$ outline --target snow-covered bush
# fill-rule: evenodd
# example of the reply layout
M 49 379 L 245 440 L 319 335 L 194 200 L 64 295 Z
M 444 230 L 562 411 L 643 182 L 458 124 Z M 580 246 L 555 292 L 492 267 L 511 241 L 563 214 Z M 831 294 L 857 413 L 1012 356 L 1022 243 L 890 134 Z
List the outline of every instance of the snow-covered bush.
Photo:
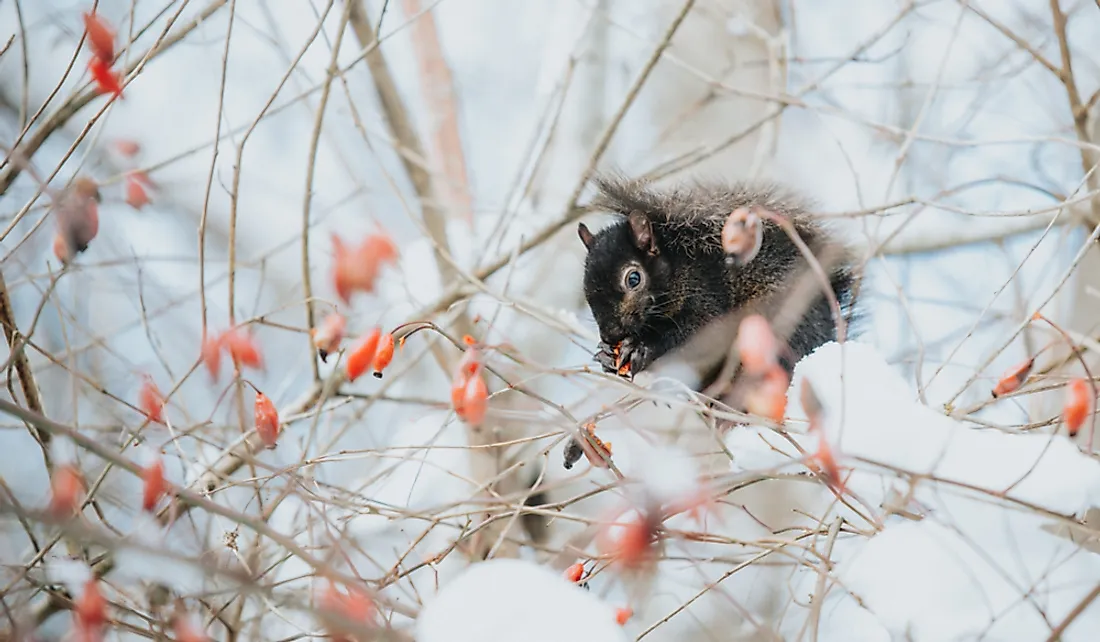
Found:
M 315 0 L 306 1 L 0 0 L 0 307 L 7 391 L 0 399 L 0 639 L 468 640 L 1092 640 L 1100 626 L 1100 468 L 1093 448 L 1100 295 L 1097 117 L 1099 12 L 1089 0 L 524 0 Z M 607 215 L 588 209 L 594 172 L 617 171 L 667 184 L 698 178 L 779 180 L 801 190 L 857 250 L 865 318 L 845 340 L 826 344 L 796 365 L 781 422 L 742 414 L 696 394 L 678 364 L 627 381 L 599 373 L 592 356 L 599 338 L 580 288 L 585 256 L 575 223 L 601 226 Z M 568 443 L 590 433 L 596 440 L 571 469 L 562 465 Z

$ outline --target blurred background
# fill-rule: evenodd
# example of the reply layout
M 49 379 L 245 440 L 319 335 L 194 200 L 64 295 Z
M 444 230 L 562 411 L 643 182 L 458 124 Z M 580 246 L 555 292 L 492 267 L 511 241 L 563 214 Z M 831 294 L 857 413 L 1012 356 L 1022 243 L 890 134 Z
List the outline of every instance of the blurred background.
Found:
M 66 0 L 0 0 L 0 216 L 3 277 L 44 415 L 139 463 L 149 448 L 162 452 L 169 481 L 199 489 L 253 427 L 253 390 L 226 373 L 214 382 L 199 361 L 203 334 L 247 323 L 263 355 L 263 367 L 240 374 L 272 400 L 285 423 L 277 450 L 261 452 L 207 488 L 211 500 L 262 521 L 409 610 L 392 614 L 394 627 L 408 626 L 423 601 L 475 558 L 515 556 L 548 564 L 577 561 L 585 527 L 629 496 L 606 470 L 561 467 L 562 445 L 580 423 L 595 420 L 627 477 L 729 472 L 731 455 L 686 401 L 663 405 L 628 403 L 626 387 L 585 372 L 599 337 L 580 288 L 585 251 L 574 230 L 579 219 L 598 229 L 611 218 L 586 210 L 593 171 L 615 171 L 669 185 L 697 179 L 781 181 L 808 196 L 860 255 L 867 320 L 856 339 L 871 345 L 908 381 L 918 402 L 942 414 L 1010 432 L 1054 425 L 1066 377 L 1083 374 L 1069 346 L 1091 360 L 1100 302 L 1100 260 L 1094 247 L 1097 189 L 1100 5 L 1090 0 L 296 0 L 99 0 L 94 10 L 118 31 L 116 68 L 127 73 L 121 100 L 94 95 L 81 15 L 94 5 Z M 0 517 L 0 580 L 5 610 L 43 620 L 36 639 L 60 639 L 71 623 L 45 595 L 51 561 L 78 556 L 93 564 L 145 533 L 163 548 L 248 575 L 263 591 L 233 594 L 234 580 L 185 565 L 111 554 L 110 597 L 126 625 L 110 635 L 156 637 L 149 586 L 167 585 L 216 639 L 289 639 L 319 635 L 307 607 L 315 569 L 253 529 L 205 510 L 190 510 L 164 533 L 149 536 L 137 503 L 142 480 L 77 447 L 73 456 L 92 481 L 107 471 L 84 520 L 116 543 L 59 544 L 35 559 L 57 527 Z M 783 529 L 824 521 L 823 488 L 777 479 L 740 493 L 723 507 L 725 544 L 681 542 L 648 587 L 600 576 L 590 586 L 602 599 L 634 606 L 629 635 L 660 639 L 803 639 L 809 604 L 788 558 L 755 565 L 680 611 L 675 610 Z M 385 376 L 325 387 L 343 361 L 318 362 L 310 340 L 308 308 L 317 322 L 335 310 L 347 316 L 349 337 L 414 321 L 434 321 L 450 338 L 427 330 L 408 338 Z M 100 183 L 99 234 L 64 272 L 52 251 L 51 194 L 82 174 Z M 23 422 L 6 416 L 0 438 L 4 504 L 44 508 L 51 492 L 43 451 Z M 332 283 L 334 233 L 352 243 L 379 231 L 394 239 L 400 261 L 382 269 L 375 291 L 341 302 Z M 447 395 L 465 333 L 489 346 L 489 420 L 477 431 L 455 418 Z M 1050 386 L 992 405 L 989 392 L 1004 370 L 1034 355 Z M 838 639 L 903 639 L 874 623 L 858 638 L 840 611 L 811 635 Z M 137 399 L 146 374 L 168 398 L 165 426 L 146 422 Z M 148 203 L 138 209 L 125 200 L 134 169 L 149 176 Z M 27 408 L 24 378 L 8 368 L 8 395 Z M 992 639 L 1029 639 L 997 627 L 998 610 L 986 616 Z M 1064 331 L 1027 322 L 1037 310 Z M 912 639 L 955 639 L 915 627 Z M 523 504 L 555 506 L 523 515 Z

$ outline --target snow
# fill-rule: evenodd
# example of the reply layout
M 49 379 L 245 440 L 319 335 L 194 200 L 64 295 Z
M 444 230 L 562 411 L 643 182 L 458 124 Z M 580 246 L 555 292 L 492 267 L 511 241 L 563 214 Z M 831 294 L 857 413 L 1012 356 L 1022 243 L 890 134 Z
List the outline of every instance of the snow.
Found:
M 850 341 L 843 346 L 835 343 L 824 345 L 798 365 L 789 395 L 791 416 L 805 418 L 799 399 L 802 382 L 808 379 L 826 407 L 823 428 L 831 444 L 844 455 L 911 474 L 930 476 L 962 486 L 976 487 L 1021 502 L 1066 515 L 1080 514 L 1089 507 L 1100 504 L 1100 465 L 1064 436 L 1035 433 L 1018 434 L 967 425 L 918 403 L 896 370 L 890 367 L 871 345 Z M 859 483 L 869 488 L 871 481 L 863 478 Z
M 837 452 L 839 465 L 856 468 L 848 486 L 875 506 L 897 479 L 891 471 L 864 463 L 856 458 L 985 489 L 985 493 L 965 491 L 954 485 L 926 480 L 918 482 L 913 496 L 930 509 L 920 522 L 888 517 L 883 530 L 869 538 L 839 538 L 833 555 L 836 577 L 844 591 L 860 597 L 863 605 L 893 635 L 919 641 L 970 639 L 984 634 L 990 639 L 1043 639 L 1100 580 L 1100 557 L 1047 531 L 1060 520 L 998 498 L 999 494 L 1055 512 L 1074 513 L 1096 505 L 1100 490 L 1100 466 L 1062 436 L 1020 435 L 973 428 L 918 404 L 914 393 L 873 347 L 855 342 L 825 345 L 798 364 L 789 396 L 791 416 L 802 415 L 797 391 L 809 379 L 825 407 L 823 429 Z M 1085 632 L 1100 625 L 1100 612 L 1095 609 L 1082 613 L 1063 639 L 1091 639 Z M 830 595 L 830 604 L 852 600 L 836 588 Z M 840 631 L 828 640 L 853 639 Z M 738 443 L 753 439 L 742 435 Z
M 1037 518 L 981 508 L 974 502 L 959 502 L 953 507 L 982 519 L 963 519 L 951 526 L 931 520 L 893 524 L 858 548 L 838 565 L 837 576 L 847 589 L 863 598 L 864 603 L 895 636 L 908 633 L 913 641 L 971 639 L 984 633 L 991 639 L 1043 639 L 1050 634 L 1050 623 L 1057 624 L 1100 579 L 1100 564 L 1094 555 L 1039 531 Z M 1064 640 L 1094 639 L 1086 632 L 1100 625 L 1100 615 L 1086 610 Z
M 826 407 L 823 427 L 855 494 L 883 524 L 880 533 L 810 477 L 732 493 L 722 520 L 670 519 L 666 527 L 722 535 L 739 544 L 670 541 L 647 601 L 624 630 L 637 635 L 730 570 L 729 559 L 791 537 L 771 517 L 805 513 L 795 530 L 842 517 L 864 533 L 836 537 L 816 640 L 1042 640 L 1100 580 L 1095 554 L 1056 533 L 1087 509 L 1098 504 L 1098 465 L 1066 437 L 992 430 L 947 416 L 941 405 L 966 383 L 1079 248 L 1058 232 L 1042 243 L 1028 235 L 927 256 L 889 256 L 871 261 L 865 288 L 873 322 L 862 342 L 825 346 L 800 364 L 791 389 L 787 436 L 763 426 L 737 427 L 722 438 L 733 459 L 728 465 L 708 432 L 703 448 L 726 474 L 807 472 L 792 442 L 812 452 L 799 404 L 800 381 L 808 377 Z M 1082 184 L 1079 148 L 1064 141 L 1072 128 L 1059 81 L 961 3 L 924 3 L 877 41 L 903 2 L 802 0 L 775 5 L 784 15 L 767 46 L 791 63 L 770 71 L 752 42 L 769 12 L 748 2 L 696 8 L 669 53 L 753 95 L 785 95 L 816 83 L 782 118 L 691 174 L 741 178 L 746 165 L 796 185 L 836 213 L 913 198 L 920 202 L 889 217 L 853 220 L 856 240 L 880 241 L 902 228 L 890 247 L 923 247 L 1049 220 L 1056 212 L 1009 218 L 990 214 L 1047 207 Z M 133 411 L 114 412 L 108 393 L 130 400 L 137 371 L 150 371 L 166 391 L 195 362 L 200 319 L 194 254 L 208 171 L 215 169 L 206 242 L 206 301 L 215 330 L 228 324 L 225 247 L 235 149 L 317 21 L 316 6 L 284 2 L 270 18 L 264 6 L 238 3 L 224 105 L 221 146 L 210 147 L 219 100 L 226 11 L 152 63 L 90 132 L 100 146 L 121 135 L 142 142 L 141 166 L 157 165 L 155 202 L 137 214 L 107 185 L 100 235 L 78 269 L 62 278 L 34 336 L 37 345 L 59 357 L 94 389 L 44 359 L 34 366 L 50 418 L 80 424 L 109 443 L 136 426 Z M 447 222 L 451 254 L 465 271 L 487 263 L 559 216 L 600 133 L 676 8 L 673 2 L 440 2 L 433 10 L 456 85 L 476 223 Z M 332 532 L 356 541 L 344 551 L 363 576 L 372 580 L 450 549 L 479 493 L 464 428 L 450 413 L 380 402 L 332 404 L 321 417 L 292 423 L 276 451 L 258 454 L 261 491 L 279 498 L 287 478 L 309 492 L 287 496 L 270 519 L 310 551 L 332 546 Z M 382 224 L 400 244 L 401 260 L 349 314 L 349 332 L 406 321 L 444 292 L 429 241 L 417 230 L 418 206 L 386 135 L 369 75 L 360 63 L 345 79 L 373 142 L 370 150 L 352 128 L 344 89 L 333 90 L 312 188 L 314 293 L 321 309 L 331 303 L 329 231 L 357 238 Z M 458 551 L 406 575 L 383 592 L 411 610 L 428 603 L 418 625 L 422 639 L 626 639 L 607 614 L 627 600 L 625 584 L 609 573 L 593 581 L 591 594 L 564 584 L 548 566 L 506 560 L 472 564 Z M 317 96 L 283 107 L 325 76 L 330 51 L 313 46 L 248 141 L 241 170 L 236 319 L 271 313 L 270 322 L 303 326 L 299 242 L 306 153 Z M 481 294 L 455 310 L 481 315 L 490 341 L 517 345 L 525 360 L 507 373 L 580 418 L 617 404 L 626 386 L 597 387 L 590 377 L 544 375 L 590 363 L 595 329 L 578 287 L 584 257 L 571 229 L 506 270 L 509 302 Z M 601 167 L 641 173 L 740 131 L 776 105 L 766 100 L 720 95 L 665 56 L 613 139 Z M 713 470 L 668 427 L 687 425 L 689 412 L 646 406 L 627 418 L 616 410 L 597 425 L 629 483 L 569 506 L 544 548 L 522 547 L 520 555 L 537 559 L 564 542 L 563 531 L 637 503 L 640 487 L 669 503 L 687 495 Z M 741 570 L 644 638 L 651 641 L 748 637 L 757 629 L 737 615 L 741 606 L 786 639 L 804 640 L 820 575 L 814 568 L 760 565 Z M 220 386 L 197 372 L 172 397 L 173 433 L 147 426 L 143 435 L 167 452 L 168 471 L 190 484 L 240 435 L 223 368 Z M 99 494 L 109 518 L 127 537 L 183 555 L 212 550 L 223 564 L 235 555 L 220 539 L 236 525 L 195 511 L 162 534 L 133 514 L 136 486 L 115 468 Z M 23 2 L 30 55 L 30 109 L 42 103 L 70 62 L 80 29 L 79 2 Z M 311 384 L 305 336 L 269 325 L 256 330 L 271 365 L 253 381 L 284 406 Z M 41 506 L 49 492 L 37 444 L 20 425 L 0 432 L 0 469 L 24 506 Z M 40 302 L 49 247 L 48 224 L 12 255 L 9 283 L 18 324 L 25 332 Z M 109 582 L 167 581 L 188 597 L 213 590 L 193 566 L 122 546 Z M 398 5 L 390 3 L 384 48 L 415 122 L 426 123 L 413 52 Z M 1029 0 L 981 7 L 1058 61 L 1046 1 Z M 1086 97 L 1096 87 L 1096 12 L 1070 11 L 1076 77 Z M 612 474 L 583 463 L 567 474 L 560 468 L 560 445 L 549 454 L 546 486 L 563 498 L 612 482 Z M 448 375 L 427 366 L 386 390 L 396 397 L 445 399 Z M 85 145 L 53 183 L 80 171 L 114 179 L 130 165 Z M 101 102 L 97 101 L 50 139 L 34 162 L 49 170 Z M 538 432 L 559 430 L 560 417 L 525 398 L 502 414 Z M 36 552 L 13 521 L 0 537 L 1 561 L 14 572 Z M 99 7 L 122 28 L 151 19 L 162 3 L 99 2 Z M 247 467 L 212 497 L 228 506 L 256 510 Z M 1027 423 L 1044 417 L 1009 399 L 980 413 L 991 424 Z M 311 569 L 293 557 L 263 577 L 288 596 Z M 20 39 L 0 62 L 8 105 L 20 97 Z M 76 461 L 93 480 L 100 461 L 55 438 L 55 461 Z M 336 486 L 358 495 L 380 512 L 312 501 Z M 786 558 L 821 566 L 823 537 L 784 548 Z M 1100 603 L 1082 613 L 1064 639 L 1081 640 L 1100 627 Z M 87 567 L 51 557 L 47 568 L 78 590 Z M 3 217 L 21 209 L 34 184 L 24 174 L 3 200 Z M 920 521 L 885 515 L 881 505 L 909 497 Z M 993 376 L 1022 357 L 1021 341 L 977 375 Z M 9 253 L 40 216 L 34 208 L 4 246 Z M 12 3 L 0 3 L 6 36 L 18 35 Z M 272 639 L 298 634 L 267 619 L 261 633 Z M 981 379 L 954 406 L 989 397 Z M 370 394 L 381 385 L 368 377 L 348 388 Z M 81 61 L 62 89 L 62 99 L 83 74 Z M 710 119 L 695 117 L 694 104 L 716 106 Z M 3 140 L 14 140 L 15 120 L 4 117 Z M 548 138 L 550 143 L 537 161 L 527 148 Z M 548 125 L 559 101 L 565 104 L 552 137 Z M 134 52 L 152 44 L 160 27 L 148 30 Z M 1083 301 L 1067 296 L 1059 321 Z M 345 37 L 344 64 L 360 48 Z M 423 337 L 410 341 L 408 354 L 424 349 Z M 340 11 L 326 19 L 330 42 Z M 1011 288 L 1000 289 L 1028 255 Z M 376 21 L 386 2 L 368 2 Z M 929 404 L 918 403 L 918 377 Z M 188 6 L 180 25 L 201 8 Z
M 451 582 L 426 604 L 417 621 L 416 636 L 418 642 L 547 642 L 570 640 L 581 642 L 624 642 L 629 639 L 615 619 L 615 607 L 567 581 L 563 576 L 533 562 L 511 559 L 498 559 L 475 564 Z
M 469 444 L 460 424 L 456 422 L 444 425 L 448 412 L 431 412 L 414 421 L 408 423 L 394 434 L 390 456 L 383 464 L 386 473 L 376 472 L 367 479 L 360 492 L 378 504 L 428 514 L 440 507 L 449 506 L 470 496 L 475 487 L 470 482 L 469 459 L 462 447 Z M 366 537 L 379 537 L 402 523 L 381 515 L 362 515 L 352 523 L 353 531 Z
M 62 586 L 72 595 L 77 596 L 81 594 L 87 582 L 94 577 L 92 570 L 87 564 L 82 561 L 66 557 L 55 556 L 45 564 L 45 575 L 48 582 Z

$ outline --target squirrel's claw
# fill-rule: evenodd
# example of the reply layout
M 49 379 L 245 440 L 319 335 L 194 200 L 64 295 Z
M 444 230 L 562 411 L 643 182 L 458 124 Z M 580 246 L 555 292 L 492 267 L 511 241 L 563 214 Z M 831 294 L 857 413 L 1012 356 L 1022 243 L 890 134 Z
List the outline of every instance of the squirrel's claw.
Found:
M 629 366 L 632 362 L 633 357 L 636 350 L 635 345 L 632 339 L 628 338 L 621 342 L 616 362 L 616 367 L 619 369 Z
M 646 346 L 640 344 L 636 346 L 631 346 L 632 350 L 629 356 L 629 362 L 630 372 L 632 377 L 642 371 L 650 365 L 652 361 L 651 357 L 652 351 Z
M 605 372 L 631 379 L 651 363 L 651 350 L 643 345 L 634 343 L 632 339 L 628 338 L 620 343 L 617 352 L 606 343 L 602 341 L 598 344 L 599 349 L 592 358 L 599 363 Z
M 644 345 L 637 343 L 632 338 L 627 338 L 620 345 L 616 361 L 616 371 L 619 376 L 633 380 L 634 376 L 644 368 L 648 363 L 646 359 L 649 352 Z
M 616 359 L 610 347 L 604 343 L 600 342 L 598 351 L 594 355 L 594 360 L 599 363 L 605 372 L 612 373 L 616 373 Z

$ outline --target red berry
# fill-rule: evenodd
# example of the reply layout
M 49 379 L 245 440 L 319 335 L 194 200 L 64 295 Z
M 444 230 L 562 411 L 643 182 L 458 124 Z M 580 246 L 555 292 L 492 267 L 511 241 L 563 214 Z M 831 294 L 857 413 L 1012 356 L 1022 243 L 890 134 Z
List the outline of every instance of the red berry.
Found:
M 379 346 L 374 358 L 372 366 L 374 371 L 374 376 L 378 378 L 382 378 L 382 372 L 391 362 L 394 354 L 395 342 L 393 335 L 388 332 L 381 337 Z
M 255 429 L 267 448 L 275 448 L 279 433 L 279 419 L 277 411 L 270 399 L 262 393 L 257 392 L 254 408 Z
M 348 382 L 353 382 L 366 371 L 374 359 L 381 335 L 380 328 L 375 327 L 361 339 L 348 356 L 345 368 Z

